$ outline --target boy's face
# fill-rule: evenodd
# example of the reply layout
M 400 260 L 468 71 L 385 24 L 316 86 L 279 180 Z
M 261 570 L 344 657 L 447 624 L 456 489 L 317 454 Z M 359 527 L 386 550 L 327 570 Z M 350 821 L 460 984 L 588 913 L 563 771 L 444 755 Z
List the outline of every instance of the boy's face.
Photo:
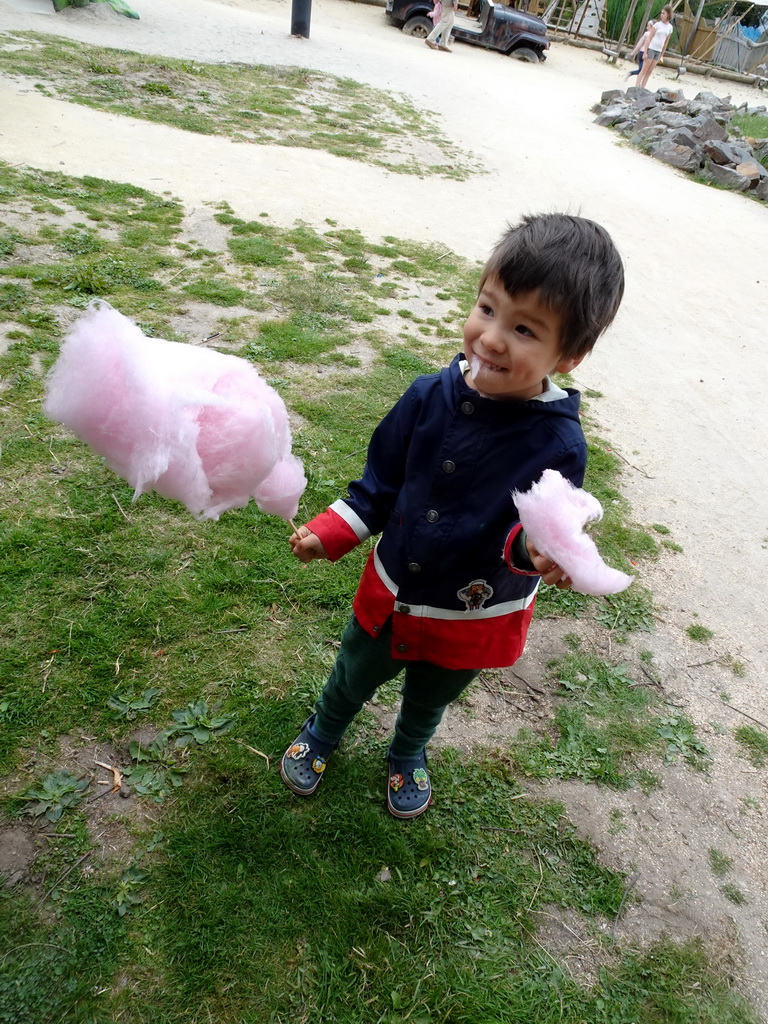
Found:
M 502 400 L 528 400 L 544 392 L 543 378 L 555 371 L 565 373 L 574 369 L 583 357 L 563 359 L 561 355 L 561 318 L 541 301 L 537 292 L 520 293 L 511 297 L 497 278 L 489 276 L 484 283 L 464 328 L 464 352 L 470 367 L 467 383 L 485 397 Z

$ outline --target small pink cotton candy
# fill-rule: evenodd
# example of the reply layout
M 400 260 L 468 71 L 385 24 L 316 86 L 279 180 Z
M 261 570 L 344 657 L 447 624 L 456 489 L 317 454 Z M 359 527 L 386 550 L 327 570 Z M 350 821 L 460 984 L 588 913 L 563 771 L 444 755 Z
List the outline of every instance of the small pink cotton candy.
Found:
M 285 403 L 246 360 L 204 348 L 145 336 L 135 324 L 105 302 L 93 302 L 65 339 L 58 359 L 49 376 L 44 411 L 48 417 L 65 425 L 100 455 L 115 472 L 135 487 L 134 499 L 151 489 L 166 497 L 181 501 L 196 518 L 216 520 L 225 510 L 246 506 L 252 497 L 262 510 L 291 520 L 307 483 L 301 462 L 291 454 L 291 437 Z
M 607 566 L 602 559 L 593 541 L 583 530 L 585 523 L 602 519 L 602 509 L 596 498 L 588 492 L 575 487 L 556 470 L 546 469 L 538 482 L 525 492 L 513 492 L 512 498 L 517 508 L 523 528 L 538 550 L 559 565 L 572 580 L 574 590 L 584 594 L 603 595 L 618 593 L 627 588 L 634 578 Z

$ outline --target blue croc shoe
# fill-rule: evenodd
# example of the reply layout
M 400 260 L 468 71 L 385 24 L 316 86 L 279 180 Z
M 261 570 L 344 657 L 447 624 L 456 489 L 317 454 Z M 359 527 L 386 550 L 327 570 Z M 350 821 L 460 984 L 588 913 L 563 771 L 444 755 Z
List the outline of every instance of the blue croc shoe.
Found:
M 431 786 L 427 767 L 426 749 L 415 758 L 407 759 L 394 758 L 388 751 L 387 807 L 391 814 L 403 820 L 415 817 L 426 811 L 431 801 Z
M 296 795 L 307 796 L 313 794 L 322 780 L 329 756 L 339 744 L 325 742 L 315 736 L 311 729 L 316 715 L 312 715 L 305 722 L 299 735 L 282 756 L 280 771 L 283 781 Z

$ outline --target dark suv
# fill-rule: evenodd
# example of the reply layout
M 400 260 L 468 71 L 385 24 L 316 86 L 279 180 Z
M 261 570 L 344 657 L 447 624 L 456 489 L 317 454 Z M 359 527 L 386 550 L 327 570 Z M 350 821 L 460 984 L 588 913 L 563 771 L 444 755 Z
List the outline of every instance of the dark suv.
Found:
M 453 33 L 455 40 L 485 47 L 531 62 L 544 61 L 550 44 L 546 34 L 546 24 L 540 18 L 509 6 L 487 0 L 471 0 L 466 15 L 457 13 Z M 433 22 L 429 16 L 433 8 L 432 0 L 387 0 L 386 11 L 390 20 L 407 34 L 425 37 L 433 29 Z

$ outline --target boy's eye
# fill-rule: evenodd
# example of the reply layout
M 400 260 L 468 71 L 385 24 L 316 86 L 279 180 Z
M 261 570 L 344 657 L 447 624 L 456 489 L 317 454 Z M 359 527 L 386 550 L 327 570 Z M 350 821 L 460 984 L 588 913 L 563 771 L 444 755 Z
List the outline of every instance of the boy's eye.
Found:
M 491 307 L 486 304 L 479 304 L 479 308 L 484 315 L 492 315 L 492 311 Z
M 524 324 L 519 324 L 515 329 L 517 333 L 520 333 L 526 336 L 534 337 L 533 331 Z

